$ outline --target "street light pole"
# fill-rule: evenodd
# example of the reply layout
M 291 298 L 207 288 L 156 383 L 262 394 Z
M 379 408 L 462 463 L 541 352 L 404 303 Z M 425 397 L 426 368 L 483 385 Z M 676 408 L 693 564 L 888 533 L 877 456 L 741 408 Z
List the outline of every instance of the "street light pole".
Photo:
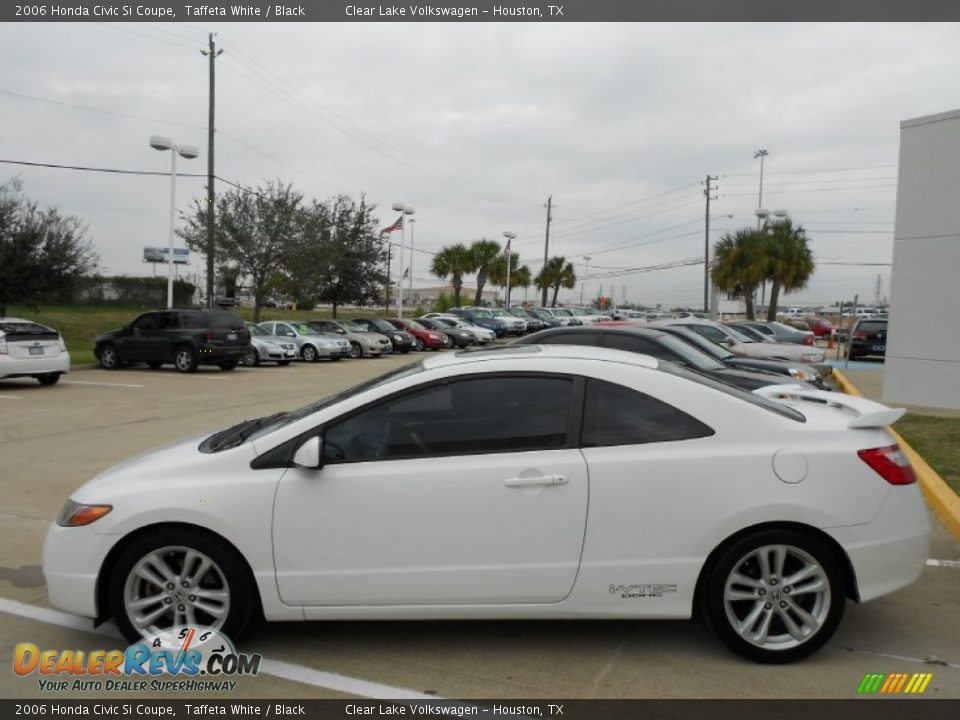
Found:
M 400 264 L 400 276 L 398 282 L 398 296 L 397 300 L 398 310 L 398 318 L 402 319 L 403 315 L 403 296 L 404 262 L 405 232 L 406 222 L 401 222 L 401 229 Z M 415 209 L 402 203 L 393 203 L 392 207 L 394 211 L 402 212 L 401 221 L 404 215 L 414 215 Z M 412 292 L 412 268 L 410 274 L 410 284 Z M 411 247 L 411 269 L 413 251 Z
M 586 266 L 585 269 L 584 277 L 581 284 L 581 288 L 580 305 L 582 306 L 584 301 L 585 283 L 586 279 L 589 275 L 589 268 L 590 262 L 592 258 L 588 254 L 582 257 L 585 261 Z
M 509 309 L 510 305 L 511 285 L 511 246 L 512 240 L 516 238 L 516 234 L 510 231 L 504 231 L 503 236 L 507 239 L 506 248 L 506 263 L 507 261 L 506 273 L 505 308 Z
M 769 155 L 768 149 L 760 149 L 755 152 L 754 159 L 760 158 L 761 162 L 760 169 L 759 192 L 757 210 L 762 209 L 763 180 L 764 168 L 764 158 Z M 761 308 L 765 303 L 765 279 L 761 285 Z M 758 213 L 758 222 L 757 231 L 761 229 L 762 221 Z
M 190 146 L 178 146 L 168 138 L 160 136 L 150 136 L 150 146 L 159 151 L 171 151 L 171 170 L 170 174 L 171 184 L 169 223 L 167 289 L 167 308 L 171 310 L 174 306 L 173 286 L 174 282 L 174 248 L 175 226 L 176 188 L 176 176 L 177 156 L 179 155 L 187 159 L 195 159 L 200 155 L 196 147 Z
M 410 301 L 413 302 L 413 288 L 414 246 L 414 231 L 416 219 L 412 217 L 410 218 L 411 240 L 408 288 Z

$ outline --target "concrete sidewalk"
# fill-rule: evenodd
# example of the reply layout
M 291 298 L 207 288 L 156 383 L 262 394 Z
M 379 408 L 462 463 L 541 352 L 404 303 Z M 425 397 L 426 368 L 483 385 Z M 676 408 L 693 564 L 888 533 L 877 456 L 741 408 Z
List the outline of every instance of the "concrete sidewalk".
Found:
M 882 363 L 878 363 L 873 367 L 863 367 L 864 363 L 857 363 L 858 367 L 852 367 L 844 368 L 842 362 L 836 367 L 866 398 L 883 403 L 883 373 L 884 367 Z M 960 410 L 955 410 L 922 406 L 908 405 L 901 403 L 887 403 L 892 406 L 899 407 L 905 407 L 909 412 L 918 414 L 931 416 L 960 418 Z

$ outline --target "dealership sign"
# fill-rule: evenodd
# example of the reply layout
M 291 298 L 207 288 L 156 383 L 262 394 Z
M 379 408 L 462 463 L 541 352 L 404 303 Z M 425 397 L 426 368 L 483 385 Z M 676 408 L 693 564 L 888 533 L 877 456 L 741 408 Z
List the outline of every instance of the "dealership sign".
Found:
M 163 247 L 144 247 L 143 251 L 144 255 L 144 262 L 166 264 L 169 252 L 169 248 Z M 189 250 L 186 248 L 173 248 L 173 264 L 189 264 Z

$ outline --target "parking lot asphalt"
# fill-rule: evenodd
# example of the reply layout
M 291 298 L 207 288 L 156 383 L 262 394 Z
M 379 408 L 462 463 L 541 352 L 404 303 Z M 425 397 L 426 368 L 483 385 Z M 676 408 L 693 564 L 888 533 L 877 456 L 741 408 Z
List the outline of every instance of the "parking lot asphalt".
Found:
M 826 647 L 806 661 L 788 666 L 757 666 L 728 653 L 701 622 L 606 621 L 496 622 L 332 622 L 260 624 L 241 641 L 242 651 L 263 653 L 266 673 L 240 680 L 232 698 L 382 697 L 413 692 L 448 698 L 676 698 L 806 697 L 851 698 L 866 672 L 933 672 L 926 697 L 960 697 L 960 548 L 936 519 L 931 558 L 948 562 L 927 567 L 919 581 L 907 589 L 861 606 L 850 605 L 838 632 Z M 119 649 L 125 645 L 115 636 L 93 633 L 92 624 L 49 609 L 39 567 L 44 532 L 73 489 L 107 467 L 164 443 L 303 404 L 419 358 L 415 355 L 225 371 L 208 367 L 193 375 L 137 367 L 111 372 L 90 368 L 75 370 L 57 386 L 45 388 L 30 380 L 0 381 L 0 619 L 0 698 L 54 697 L 39 690 L 36 677 L 18 678 L 10 671 L 14 644 L 23 641 L 54 649 Z M 100 632 L 115 632 L 108 624 Z

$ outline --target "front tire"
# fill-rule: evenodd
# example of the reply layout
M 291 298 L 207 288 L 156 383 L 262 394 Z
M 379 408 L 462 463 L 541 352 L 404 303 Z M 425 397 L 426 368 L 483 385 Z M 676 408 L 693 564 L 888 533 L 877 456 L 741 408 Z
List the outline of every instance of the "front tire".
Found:
M 422 339 L 416 337 L 415 345 L 415 349 L 419 352 L 423 352 L 426 347 Z
M 358 359 L 363 357 L 363 350 L 359 343 L 351 342 L 350 357 L 354 359 Z
M 316 348 L 311 345 L 304 345 L 301 351 L 301 356 L 304 361 L 310 363 L 316 362 L 318 358 L 318 352 Z
M 114 370 L 119 368 L 121 364 L 120 357 L 116 347 L 113 345 L 105 345 L 100 349 L 99 358 L 100 367 L 107 370 Z
M 131 643 L 179 625 L 198 625 L 216 628 L 235 641 L 254 617 L 257 600 L 254 583 L 241 556 L 230 546 L 207 532 L 190 529 L 158 529 L 136 538 L 120 553 L 109 580 L 109 601 L 111 614 L 121 632 Z
M 707 616 L 715 632 L 730 649 L 748 659 L 763 663 L 787 663 L 806 657 L 824 645 L 834 633 L 843 614 L 845 603 L 844 575 L 834 549 L 818 538 L 795 530 L 767 530 L 752 534 L 735 542 L 721 554 L 706 582 L 704 597 Z
M 289 365 L 291 361 L 289 360 L 277 360 L 277 365 L 281 367 L 284 367 Z

